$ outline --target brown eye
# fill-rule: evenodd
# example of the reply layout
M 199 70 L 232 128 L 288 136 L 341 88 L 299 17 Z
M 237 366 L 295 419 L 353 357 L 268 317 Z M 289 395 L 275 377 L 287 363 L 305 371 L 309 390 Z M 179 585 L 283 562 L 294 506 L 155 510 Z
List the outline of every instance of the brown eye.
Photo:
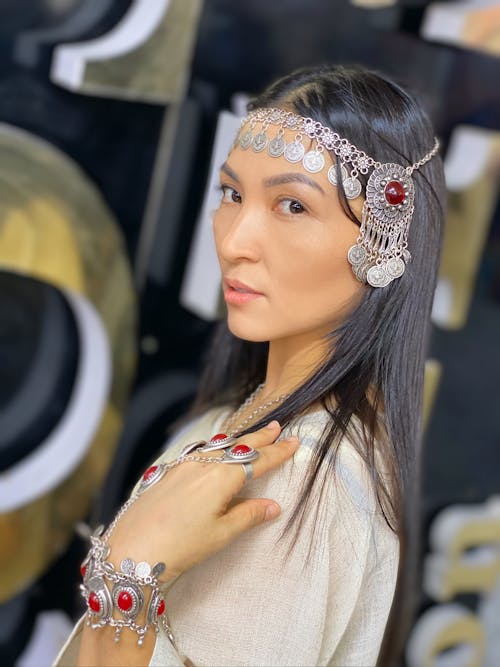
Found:
M 278 208 L 281 213 L 294 215 L 304 213 L 307 211 L 300 201 L 292 199 L 283 199 L 278 203 Z
M 224 185 L 221 186 L 222 196 L 221 201 L 227 203 L 241 203 L 241 197 L 240 193 L 233 188 L 229 186 Z

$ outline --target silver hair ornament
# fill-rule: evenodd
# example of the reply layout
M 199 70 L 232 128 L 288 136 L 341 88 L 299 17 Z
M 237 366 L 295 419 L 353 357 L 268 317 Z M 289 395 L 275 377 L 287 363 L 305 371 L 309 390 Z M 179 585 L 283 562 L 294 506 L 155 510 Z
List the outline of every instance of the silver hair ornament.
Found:
M 240 132 L 234 144 L 242 149 L 262 152 L 267 149 L 267 154 L 273 157 L 283 157 L 291 164 L 300 164 L 309 173 L 318 173 L 327 167 L 324 153 L 325 149 L 335 154 L 340 162 L 340 170 L 344 193 L 348 199 L 355 199 L 362 194 L 362 186 L 358 176 L 373 170 L 368 179 L 359 235 L 354 246 L 349 249 L 347 258 L 357 279 L 374 287 L 384 287 L 397 278 L 402 276 L 411 257 L 408 247 L 408 233 L 414 210 L 415 192 L 412 177 L 413 172 L 425 164 L 438 152 L 439 142 L 436 137 L 433 148 L 418 161 L 406 167 L 393 163 L 380 163 L 330 128 L 315 120 L 278 108 L 258 108 L 253 110 L 242 120 Z M 327 177 L 332 186 L 338 186 L 337 165 L 328 165 Z M 296 132 L 294 139 L 287 143 L 284 137 L 285 130 Z M 278 126 L 277 132 L 271 139 L 267 133 L 270 126 Z

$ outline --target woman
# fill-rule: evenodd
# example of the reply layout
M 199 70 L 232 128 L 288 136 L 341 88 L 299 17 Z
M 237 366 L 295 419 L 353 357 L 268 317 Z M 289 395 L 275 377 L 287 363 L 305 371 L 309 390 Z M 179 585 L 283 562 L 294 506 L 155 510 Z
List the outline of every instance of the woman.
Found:
M 90 627 L 80 623 L 59 663 L 95 665 L 359 665 L 388 664 L 390 650 L 398 647 L 391 629 L 404 627 L 401 597 L 409 608 L 406 570 L 416 542 L 410 526 L 415 513 L 418 446 L 424 359 L 441 236 L 444 196 L 442 167 L 430 122 L 412 98 L 392 81 L 360 68 L 325 67 L 303 70 L 281 79 L 255 100 L 221 172 L 221 203 L 213 222 L 228 315 L 216 334 L 194 412 L 198 415 L 139 482 L 130 502 L 103 536 L 94 538 L 84 582 Z

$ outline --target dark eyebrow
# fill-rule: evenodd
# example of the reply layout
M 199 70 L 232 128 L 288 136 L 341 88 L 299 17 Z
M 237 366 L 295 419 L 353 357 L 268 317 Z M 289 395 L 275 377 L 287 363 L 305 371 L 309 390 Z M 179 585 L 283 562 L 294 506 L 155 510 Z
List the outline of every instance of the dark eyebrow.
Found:
M 309 186 L 319 191 L 324 195 L 326 193 L 321 186 L 316 181 L 305 174 L 298 172 L 292 172 L 269 177 L 263 181 L 265 187 L 274 187 L 280 185 L 294 182 L 298 182 Z M 225 161 L 220 169 L 236 182 L 239 184 L 240 180 L 237 175 Z
M 322 187 L 313 179 L 299 172 L 293 172 L 270 177 L 264 180 L 264 185 L 267 187 L 272 187 L 288 183 L 297 182 L 307 185 L 319 191 L 324 195 L 325 193 Z
M 239 184 L 240 180 L 236 173 L 231 169 L 227 163 L 228 162 L 224 162 L 220 167 L 220 171 L 224 172 L 225 173 L 236 182 Z
M 293 172 L 289 174 L 280 174 L 277 176 L 273 176 L 265 179 L 264 184 L 267 188 L 271 188 L 277 185 L 282 185 L 285 183 L 302 183 L 318 190 L 324 195 L 325 192 L 319 183 L 317 183 L 314 179 L 299 172 Z

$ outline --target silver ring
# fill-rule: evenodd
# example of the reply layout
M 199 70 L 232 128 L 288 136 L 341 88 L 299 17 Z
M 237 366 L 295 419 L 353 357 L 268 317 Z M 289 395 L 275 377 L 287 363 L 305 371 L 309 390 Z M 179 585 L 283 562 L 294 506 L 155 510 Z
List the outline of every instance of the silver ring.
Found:
M 244 471 L 245 475 L 245 482 L 248 482 L 253 476 L 254 469 L 252 463 L 242 463 L 241 465 Z

